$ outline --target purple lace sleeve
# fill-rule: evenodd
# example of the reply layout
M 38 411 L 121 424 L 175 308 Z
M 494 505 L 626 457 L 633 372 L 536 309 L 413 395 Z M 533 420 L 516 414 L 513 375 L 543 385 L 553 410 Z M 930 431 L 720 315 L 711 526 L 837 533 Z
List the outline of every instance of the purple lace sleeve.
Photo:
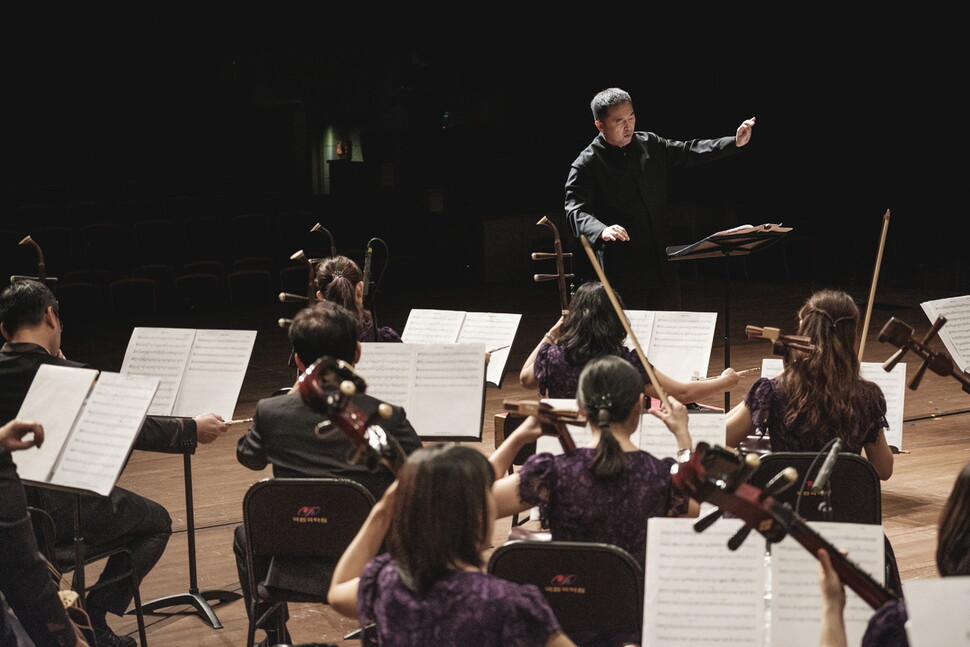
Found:
M 540 453 L 529 457 L 519 471 L 519 496 L 522 501 L 531 505 L 548 505 L 550 498 L 551 492 L 555 490 L 558 482 L 555 458 L 552 453 Z
M 871 618 L 861 643 L 861 647 L 908 647 L 909 643 L 905 630 L 905 624 L 908 618 L 904 601 L 892 601 L 884 604 L 875 612 Z

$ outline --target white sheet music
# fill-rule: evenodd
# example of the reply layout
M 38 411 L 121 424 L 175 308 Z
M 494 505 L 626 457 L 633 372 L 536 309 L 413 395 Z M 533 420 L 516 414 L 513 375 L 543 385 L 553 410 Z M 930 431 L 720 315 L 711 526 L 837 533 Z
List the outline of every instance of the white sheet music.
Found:
M 728 549 L 727 542 L 743 524 L 740 520 L 722 518 L 700 534 L 693 529 L 696 519 L 655 517 L 648 520 L 645 586 L 643 647 L 661 647 L 669 645 L 690 645 L 759 646 L 764 644 L 765 622 L 765 541 L 754 532 L 735 552 Z
M 173 408 L 173 415 L 191 417 L 210 412 L 219 414 L 226 420 L 232 419 L 255 341 L 256 331 L 244 330 L 213 330 L 199 329 L 196 334 L 191 354 Z
M 148 411 L 149 415 L 168 415 L 192 417 L 209 412 L 215 413 L 227 420 L 232 418 L 248 365 L 257 331 L 245 330 L 201 330 L 182 328 L 139 328 L 133 330 L 121 369 L 121 374 L 159 377 L 160 386 Z
M 819 643 L 822 608 L 818 571 L 819 567 L 817 558 L 794 539 L 788 536 L 779 543 L 771 545 L 771 563 L 770 644 L 794 647 L 816 647 Z M 881 584 L 884 579 L 884 536 L 882 525 L 812 521 L 808 525 L 841 551 L 864 572 Z M 847 586 L 844 616 L 848 644 L 858 646 L 874 610 Z
M 717 316 L 715 312 L 663 311 L 646 311 L 626 310 L 626 314 L 632 331 L 651 364 L 661 372 L 676 380 L 688 381 L 707 378 Z M 631 350 L 635 347 L 628 337 L 623 344 Z
M 886 418 L 889 425 L 885 432 L 886 439 L 889 445 L 898 449 L 902 449 L 903 433 L 903 417 L 906 389 L 905 381 L 906 377 L 906 364 L 902 362 L 898 363 L 889 373 L 884 370 L 881 363 L 873 362 L 862 362 L 860 366 L 860 374 L 863 378 L 876 383 L 880 386 L 886 400 L 887 410 Z M 783 371 L 783 360 L 779 358 L 763 358 L 762 363 L 761 376 L 767 378 L 774 378 Z
M 420 437 L 451 437 L 480 439 L 484 404 L 484 373 L 483 360 L 485 348 L 483 344 L 409 344 L 380 343 L 365 345 L 355 370 L 367 381 L 367 394 L 405 408 L 409 420 Z
M 438 344 L 457 343 L 482 343 L 486 352 L 490 352 L 490 358 L 486 370 L 486 382 L 498 387 L 501 382 L 514 338 L 521 318 L 521 314 L 509 313 L 471 312 L 429 309 L 412 309 L 401 336 L 404 343 Z
M 957 297 L 923 302 L 921 306 L 931 323 L 935 322 L 938 316 L 946 317 L 946 322 L 937 334 L 957 367 L 963 371 L 970 371 L 970 295 Z
M 184 328 L 153 328 L 135 327 L 132 333 L 121 368 L 121 374 L 147 375 L 159 378 L 160 384 L 149 410 L 149 415 L 171 415 L 195 336 L 195 330 Z
M 639 427 L 638 447 L 659 458 L 674 457 L 678 449 L 676 438 L 662 421 L 651 414 L 643 413 Z M 695 448 L 699 442 L 706 442 L 711 445 L 724 446 L 726 441 L 726 414 L 717 412 L 692 412 L 688 414 L 690 436 Z
M 966 613 L 970 605 L 970 576 L 952 576 L 942 578 L 909 580 L 903 583 L 908 617 L 907 632 L 909 642 L 912 647 L 956 647 L 970 645 L 970 614 Z
M 45 426 L 45 442 L 40 450 L 31 449 L 13 454 L 20 475 L 24 480 L 108 495 L 120 475 L 159 383 L 155 377 L 126 376 L 82 368 L 41 365 L 18 413 L 19 418 L 38 421 Z
M 158 377 L 131 376 L 102 372 L 84 407 L 52 480 L 60 485 L 96 492 L 107 496 L 121 473 L 136 437 L 143 424 L 148 409 L 159 383 Z
M 464 311 L 426 309 L 411 309 L 405 327 L 401 335 L 402 341 L 406 343 L 456 343 L 465 315 Z
M 41 447 L 11 453 L 21 479 L 45 483 L 52 479 L 54 469 L 86 398 L 98 374 L 98 370 L 42 364 L 36 374 L 18 412 L 17 418 L 41 423 L 44 428 L 44 441 Z

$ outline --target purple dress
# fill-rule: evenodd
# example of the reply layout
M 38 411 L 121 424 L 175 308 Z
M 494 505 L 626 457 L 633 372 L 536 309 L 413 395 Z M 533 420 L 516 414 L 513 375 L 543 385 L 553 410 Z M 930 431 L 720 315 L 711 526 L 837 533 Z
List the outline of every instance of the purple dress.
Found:
M 383 343 L 390 342 L 403 342 L 400 336 L 392 327 L 383 326 L 378 329 L 376 335 L 376 340 L 372 322 L 366 324 L 362 324 L 359 336 L 359 341 L 364 342 L 379 342 Z
M 358 614 L 362 628 L 375 622 L 377 635 L 366 637 L 363 644 L 387 647 L 425 645 L 440 647 L 493 646 L 540 647 L 562 629 L 538 587 L 513 583 L 481 572 L 455 571 L 437 582 L 423 598 L 419 598 L 401 582 L 395 564 L 386 552 L 369 562 L 360 577 L 358 593 Z
M 745 398 L 745 403 L 750 411 L 753 423 L 758 433 L 769 437 L 772 451 L 820 451 L 825 443 L 820 443 L 812 436 L 804 435 L 797 429 L 788 428 L 784 421 L 785 414 L 788 404 L 787 396 L 782 389 L 778 378 L 760 378 L 752 386 Z M 845 451 L 861 454 L 864 445 L 877 441 L 880 430 L 888 426 L 886 419 L 886 400 L 881 390 L 875 383 L 862 381 L 859 385 L 854 406 L 856 411 L 860 412 L 860 419 L 866 421 L 865 428 L 855 430 L 846 443 Z
M 561 345 L 547 344 L 541 344 L 534 363 L 534 373 L 539 385 L 539 391 L 549 398 L 575 398 L 580 374 L 585 365 L 575 366 L 567 362 L 565 355 L 565 350 Z M 625 349 L 620 356 L 630 362 L 640 373 L 645 385 L 651 384 L 649 378 L 635 350 Z
M 908 639 L 905 629 L 905 624 L 908 618 L 904 601 L 899 600 L 885 603 L 877 610 L 871 618 L 861 643 L 861 647 L 909 647 Z
M 518 473 L 520 478 L 519 495 L 522 501 L 539 507 L 542 523 L 547 524 L 554 540 L 595 542 L 613 544 L 626 550 L 644 567 L 645 561 L 647 519 L 659 516 L 678 516 L 687 512 L 689 499 L 673 486 L 669 469 L 675 462 L 673 458 L 659 459 L 644 451 L 626 452 L 627 468 L 616 477 L 608 480 L 598 479 L 590 469 L 594 454 L 592 448 L 580 448 L 560 456 L 541 452 L 529 458 Z

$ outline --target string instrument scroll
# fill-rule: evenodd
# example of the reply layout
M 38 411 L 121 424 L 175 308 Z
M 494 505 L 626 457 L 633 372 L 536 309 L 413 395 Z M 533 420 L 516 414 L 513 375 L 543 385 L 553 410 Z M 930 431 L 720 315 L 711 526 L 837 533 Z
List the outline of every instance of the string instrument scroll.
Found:
M 713 516 L 728 513 L 744 521 L 742 531 L 728 542 L 728 547 L 733 550 L 738 548 L 750 530 L 756 530 L 771 543 L 777 543 L 789 535 L 815 557 L 820 549 L 826 550 L 841 580 L 874 609 L 879 609 L 884 603 L 900 599 L 896 593 L 886 588 L 852 561 L 805 522 L 790 505 L 778 501 L 773 496 L 786 488 L 797 479 L 797 472 L 791 466 L 782 471 L 762 490 L 746 482 L 753 466 L 745 461 L 751 454 L 742 459 L 738 453 L 702 442 L 698 444 L 688 461 L 674 466 L 671 476 L 674 484 L 690 494 L 695 500 L 712 503 L 718 507 Z M 704 517 L 694 526 L 698 533 L 710 526 Z
M 782 357 L 787 360 L 792 349 L 801 351 L 807 353 L 813 353 L 816 348 L 809 337 L 805 336 L 783 334 L 778 328 L 772 327 L 762 327 L 747 325 L 745 331 L 748 339 L 768 339 L 772 341 L 773 345 L 773 353 Z
M 327 417 L 316 426 L 315 432 L 319 437 L 339 430 L 349 439 L 354 447 L 354 452 L 348 460 L 351 464 L 362 464 L 372 471 L 376 471 L 383 465 L 396 475 L 407 456 L 397 441 L 378 422 L 391 418 L 394 408 L 386 403 L 360 397 L 366 390 L 366 382 L 347 362 L 325 356 L 317 360 L 300 375 L 296 388 L 305 403 L 314 411 Z
M 506 400 L 502 402 L 506 411 L 523 416 L 535 416 L 539 422 L 544 435 L 557 436 L 565 453 L 576 449 L 575 443 L 569 431 L 568 426 L 586 427 L 586 418 L 583 412 L 575 409 L 568 409 L 556 408 L 546 402 L 532 400 L 518 401 Z
M 962 390 L 970 394 L 970 376 L 960 370 L 945 353 L 932 351 L 928 345 L 946 322 L 946 318 L 939 315 L 921 342 L 915 339 L 913 327 L 893 317 L 885 324 L 878 336 L 878 341 L 892 344 L 900 349 L 883 363 L 883 369 L 889 373 L 910 349 L 924 360 L 911 381 L 909 387 L 912 391 L 917 389 L 927 368 L 942 376 L 952 376 L 962 384 Z
M 29 234 L 18 243 L 21 245 L 29 244 L 35 249 L 38 259 L 38 281 L 46 284 L 46 268 L 43 251 L 42 250 L 36 241 L 35 242 Z
M 558 227 L 544 215 L 536 224 L 541 225 L 546 225 L 552 229 L 554 237 L 554 253 L 540 252 L 534 252 L 531 256 L 532 260 L 546 260 L 554 258 L 556 262 L 556 274 L 534 274 L 534 281 L 539 282 L 557 279 L 560 297 L 561 314 L 565 315 L 568 311 L 568 305 L 572 295 L 572 289 L 567 293 L 565 280 L 574 278 L 574 274 L 565 272 L 564 258 L 572 258 L 572 253 L 563 253 Z

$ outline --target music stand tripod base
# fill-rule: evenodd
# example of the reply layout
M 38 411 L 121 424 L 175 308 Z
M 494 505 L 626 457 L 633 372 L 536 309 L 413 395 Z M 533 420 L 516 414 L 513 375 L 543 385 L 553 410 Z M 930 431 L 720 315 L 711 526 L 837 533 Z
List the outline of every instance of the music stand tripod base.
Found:
M 191 463 L 191 454 L 185 452 L 183 456 L 185 484 L 188 553 L 189 563 L 189 589 L 187 593 L 168 596 L 142 604 L 143 613 L 159 614 L 159 610 L 171 607 L 188 605 L 194 607 L 194 612 L 198 613 L 205 623 L 216 629 L 224 628 L 208 601 L 227 602 L 242 598 L 241 594 L 233 591 L 219 590 L 200 591 L 197 584 L 194 514 L 192 490 Z M 175 615 L 187 612 L 179 611 L 167 615 Z M 134 610 L 128 610 L 125 615 L 131 614 Z

